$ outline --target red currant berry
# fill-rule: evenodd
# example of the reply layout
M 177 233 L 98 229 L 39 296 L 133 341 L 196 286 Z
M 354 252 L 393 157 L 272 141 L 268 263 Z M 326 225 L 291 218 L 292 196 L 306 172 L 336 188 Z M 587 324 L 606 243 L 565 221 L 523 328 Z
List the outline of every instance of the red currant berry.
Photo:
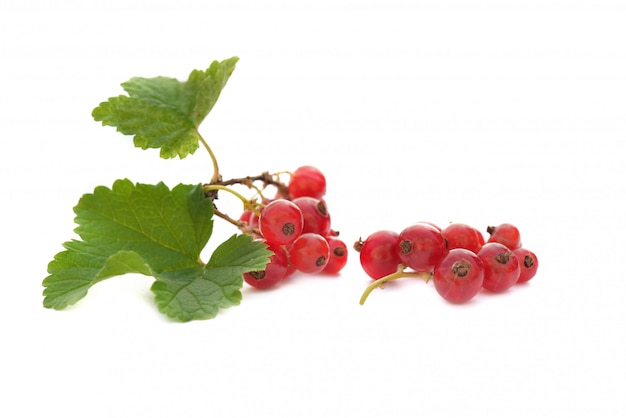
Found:
M 266 241 L 273 244 L 282 245 L 288 244 L 292 242 L 301 234 L 303 226 L 303 216 L 301 210 L 293 202 L 283 199 L 279 199 L 271 202 L 263 208 L 259 222 L 259 228 Z
M 258 228 L 259 217 L 252 210 L 246 209 L 241 215 L 239 219 L 240 221 L 245 222 L 248 227 L 252 228 Z
M 330 253 L 330 246 L 324 237 L 318 234 L 310 233 L 304 233 L 297 238 L 289 247 L 289 260 L 296 269 L 304 273 L 318 273 L 324 270 L 329 261 Z
M 485 270 L 485 275 L 483 283 L 483 287 L 487 290 L 493 292 L 502 292 L 508 289 L 517 282 L 520 275 L 520 265 L 517 256 L 503 244 L 495 242 L 485 244 L 477 254 L 483 263 Z
M 479 292 L 483 285 L 484 277 L 484 269 L 483 264 L 479 257 L 473 252 L 469 250 L 461 248 L 457 248 L 449 251 L 449 252 L 435 269 L 433 277 L 434 285 L 438 293 L 446 300 L 452 303 L 464 303 L 470 300 Z
M 331 219 L 324 201 L 313 197 L 304 196 L 293 199 L 293 203 L 299 207 L 303 215 L 304 223 L 302 232 L 305 233 L 310 232 L 325 236 L 330 235 Z
M 399 266 L 402 262 L 397 249 L 399 244 L 398 235 L 395 231 L 382 230 L 373 233 L 364 241 L 360 241 L 355 244 L 355 248 L 359 253 L 361 265 L 363 269 L 372 279 L 376 280 L 396 272 Z
M 434 227 L 423 223 L 418 223 L 404 229 L 399 235 L 398 253 L 403 264 L 419 272 L 425 272 L 432 271 L 435 266 L 443 259 L 447 252 L 446 242 L 441 232 Z
M 430 226 L 434 228 L 440 232 L 442 231 L 442 228 L 436 224 L 432 222 L 422 221 L 416 223 L 418 224 L 422 224 Z
M 249 217 L 248 223 L 250 227 L 254 228 L 258 228 L 259 226 L 259 215 L 255 214 L 257 213 L 252 212 Z
M 485 242 L 483 235 L 477 229 L 462 223 L 451 223 L 442 230 L 442 234 L 447 241 L 448 249 L 462 248 L 467 249 L 475 253 L 477 253 Z
M 341 240 L 334 236 L 330 236 L 326 238 L 329 244 L 330 250 L 330 257 L 327 265 L 322 272 L 329 274 L 337 274 L 346 265 L 348 257 L 348 252 L 346 244 Z
M 274 252 L 264 270 L 254 271 L 246 273 L 243 276 L 245 281 L 251 286 L 260 289 L 267 289 L 275 286 L 286 278 L 288 270 L 288 258 L 284 247 L 271 244 L 268 244 L 268 249 Z
M 326 194 L 326 179 L 322 172 L 316 168 L 311 166 L 302 166 L 295 170 L 289 182 L 288 187 L 289 194 L 291 195 L 292 199 L 303 196 L 307 196 L 320 199 Z
M 498 226 L 490 226 L 486 229 L 490 236 L 486 242 L 496 242 L 500 243 L 504 245 L 511 250 L 514 250 L 521 247 L 521 242 L 520 233 L 517 227 L 508 223 L 504 223 Z
M 537 271 L 539 265 L 538 260 L 535 254 L 527 249 L 523 248 L 519 248 L 513 251 L 517 257 L 520 263 L 520 275 L 516 283 L 524 283 L 528 281 L 534 277 Z
M 243 211 L 239 218 L 240 221 L 244 222 L 249 225 L 250 223 L 250 218 L 253 213 L 251 210 L 247 209 Z

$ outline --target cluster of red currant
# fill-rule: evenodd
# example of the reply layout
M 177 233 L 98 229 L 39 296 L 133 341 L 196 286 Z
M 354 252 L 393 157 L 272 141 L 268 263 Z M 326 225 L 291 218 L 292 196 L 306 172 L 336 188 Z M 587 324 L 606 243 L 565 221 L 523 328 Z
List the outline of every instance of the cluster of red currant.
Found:
M 338 233 L 331 229 L 331 220 L 324 197 L 326 190 L 326 179 L 322 172 L 311 166 L 303 166 L 292 172 L 287 187 L 279 188 L 276 197 L 254 208 L 245 210 L 238 220 L 258 239 L 263 241 L 273 253 L 265 269 L 244 274 L 244 280 L 253 287 L 263 289 L 274 287 L 296 271 L 310 274 L 317 273 L 336 274 L 344 267 L 347 261 L 348 253 L 346 244 L 338 238 Z
M 406 228 L 400 233 L 386 230 L 375 232 L 364 241 L 358 240 L 353 247 L 359 252 L 361 265 L 366 273 L 375 280 L 364 292 L 361 302 L 362 304 L 373 289 L 383 286 L 386 282 L 403 277 L 418 277 L 428 281 L 432 278 L 437 292 L 446 300 L 453 303 L 463 303 L 469 301 L 482 289 L 495 293 L 505 291 L 517 283 L 527 282 L 536 274 L 538 263 L 536 255 L 522 246 L 518 228 L 511 224 L 506 223 L 495 227 L 487 227 L 489 237 L 486 242 L 480 231 L 468 225 L 460 223 L 451 223 L 443 229 L 431 223 L 420 222 Z

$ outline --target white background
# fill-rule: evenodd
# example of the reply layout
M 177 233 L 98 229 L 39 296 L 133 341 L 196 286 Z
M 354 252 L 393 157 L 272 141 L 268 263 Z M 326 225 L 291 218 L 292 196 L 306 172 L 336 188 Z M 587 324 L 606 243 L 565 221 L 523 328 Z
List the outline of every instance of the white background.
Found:
M 626 3 L 616 0 L 526 1 L 143 1 L 3 1 L 0 7 L 0 129 L 2 137 L 2 274 L 0 379 L 3 385 L 0 416 L 131 417 L 211 416 L 220 417 L 507 417 L 626 416 L 625 204 L 624 142 L 626 131 Z M 87 297 L 65 312 L 42 308 L 41 285 L 49 261 L 73 235 L 73 207 L 81 195 L 124 176 L 138 182 L 197 183 L 210 179 L 210 159 L 202 150 L 183 160 L 161 160 L 156 152 L 133 148 L 131 139 L 93 121 L 89 113 L 100 101 L 123 92 L 118 84 L 134 76 L 168 76 L 185 79 L 191 70 L 234 55 L 241 58 L 219 102 L 200 128 L 216 153 L 225 177 L 294 169 L 303 163 L 317 166 L 326 173 L 333 226 L 349 244 L 379 229 L 399 230 L 416 221 L 469 223 L 483 230 L 488 225 L 511 221 L 521 229 L 524 245 L 537 252 L 540 272 L 530 283 L 499 295 L 482 294 L 464 307 L 445 303 L 430 284 L 410 280 L 373 292 L 364 307 L 357 303 L 368 280 L 352 251 L 349 265 L 339 277 L 298 276 L 274 292 L 255 292 L 245 287 L 242 305 L 222 311 L 215 319 L 182 324 L 169 321 L 155 309 L 148 277 L 131 275 L 110 279 L 92 288 Z M 228 224 L 216 221 L 213 245 L 235 231 Z

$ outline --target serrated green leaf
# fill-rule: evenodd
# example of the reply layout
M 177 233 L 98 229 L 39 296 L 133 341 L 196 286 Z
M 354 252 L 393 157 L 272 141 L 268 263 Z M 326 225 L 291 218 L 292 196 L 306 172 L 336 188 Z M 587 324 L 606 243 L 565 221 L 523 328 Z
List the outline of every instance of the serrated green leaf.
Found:
M 112 97 L 106 102 L 101 103 L 92 114 L 97 121 L 102 121 L 102 125 L 116 126 L 118 131 L 126 135 L 134 135 L 134 146 L 144 149 L 153 148 L 160 148 L 160 157 L 165 158 L 173 158 L 177 156 L 181 158 L 194 153 L 199 146 L 199 136 L 193 123 L 171 108 L 147 101 L 124 96 Z
M 164 272 L 156 275 L 156 281 L 151 288 L 155 296 L 155 300 L 160 311 L 172 318 L 182 321 L 213 318 L 220 309 L 239 304 L 242 296 L 240 290 L 243 283 L 242 276 L 245 272 L 264 269 L 271 254 L 264 243 L 253 241 L 251 237 L 246 235 L 234 235 L 217 248 L 207 266 L 190 269 Z
M 128 96 L 122 95 L 108 99 L 93 110 L 92 117 L 106 126 L 115 126 L 120 133 L 134 136 L 134 145 L 144 149 L 159 147 L 161 158 L 183 158 L 195 152 L 199 145 L 198 127 L 214 106 L 234 69 L 239 58 L 233 57 L 220 62 L 214 61 L 207 70 L 193 70 L 187 81 L 182 82 L 172 78 L 164 77 L 145 78 L 135 77 L 121 84 Z
M 217 101 L 220 94 L 234 70 L 238 60 L 237 56 L 220 62 L 214 61 L 207 70 L 203 71 L 199 70 L 192 71 L 187 82 L 186 94 L 192 95 L 192 99 L 189 103 L 193 103 L 193 107 L 188 107 L 186 111 L 190 112 L 191 118 L 196 126 L 200 124 L 212 109 Z
M 198 263 L 200 253 L 206 244 L 212 232 L 213 203 L 205 197 L 201 185 L 178 185 L 170 191 L 163 182 L 156 185 L 140 184 L 135 185 L 130 180 L 117 180 L 111 189 L 101 186 L 96 188 L 93 194 L 83 195 L 75 209 L 77 226 L 76 231 L 83 240 L 105 244 L 110 242 L 125 246 L 120 249 L 137 251 L 157 271 L 178 266 L 187 267 Z
M 253 241 L 251 237 L 247 235 L 233 235 L 221 245 L 215 249 L 205 269 L 215 271 L 222 273 L 240 275 L 246 272 L 258 270 L 262 270 L 267 263 L 269 257 L 272 253 L 266 250 L 267 246 L 261 242 Z
M 62 309 L 75 303 L 86 295 L 90 287 L 96 283 L 107 278 L 128 273 L 138 273 L 146 275 L 153 275 L 151 268 L 138 254 L 131 251 L 120 251 L 110 256 L 110 248 L 98 245 L 94 246 L 89 243 L 75 240 L 64 244 L 66 251 L 57 254 L 48 267 L 49 276 L 43 282 L 44 288 L 44 306 L 49 308 Z
M 242 276 L 245 272 L 264 269 L 271 253 L 263 242 L 255 241 L 248 235 L 234 235 L 217 247 L 206 266 L 200 259 L 200 254 L 206 245 L 212 232 L 213 202 L 205 197 L 202 185 L 179 185 L 170 190 L 162 182 L 156 185 L 134 184 L 128 180 L 117 180 L 110 189 L 102 186 L 96 188 L 93 193 L 84 195 L 75 208 L 77 226 L 76 231 L 82 240 L 72 240 L 64 244 L 65 251 L 58 253 L 48 267 L 49 276 L 44 279 L 44 307 L 61 309 L 75 303 L 86 295 L 90 287 L 102 280 L 127 273 L 136 273 L 153 276 L 156 280 L 152 287 L 159 310 L 171 318 L 181 321 L 213 318 L 220 309 L 239 304 L 241 297 Z
M 111 189 L 99 187 L 91 194 L 84 195 L 75 208 L 77 226 L 76 231 L 83 241 L 75 240 L 63 244 L 66 250 L 56 255 L 48 267 L 49 276 L 43 281 L 44 291 L 44 306 L 57 309 L 61 309 L 83 298 L 91 286 L 99 281 L 119 274 L 134 273 L 154 275 L 167 270 L 185 269 L 201 266 L 200 254 L 212 232 L 213 203 L 205 197 L 201 185 L 179 185 L 170 191 L 162 182 L 156 185 L 134 184 L 128 180 L 117 180 Z

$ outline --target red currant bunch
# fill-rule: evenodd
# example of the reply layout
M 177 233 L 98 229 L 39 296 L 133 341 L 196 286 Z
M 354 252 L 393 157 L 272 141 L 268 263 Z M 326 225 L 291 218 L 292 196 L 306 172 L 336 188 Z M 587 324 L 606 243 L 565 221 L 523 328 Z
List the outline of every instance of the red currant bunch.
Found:
M 278 179 L 274 185 L 279 186 L 275 197 L 271 199 L 264 199 L 263 203 L 254 205 L 251 201 L 252 209 L 246 209 L 239 219 L 240 228 L 251 233 L 258 239 L 263 241 L 274 254 L 264 270 L 246 273 L 243 278 L 248 284 L 256 288 L 263 289 L 276 286 L 297 271 L 309 274 L 323 273 L 328 274 L 338 274 L 347 263 L 348 252 L 346 244 L 338 237 L 338 233 L 331 229 L 331 218 L 324 198 L 326 191 L 326 179 L 321 171 L 311 166 L 303 166 L 291 173 L 288 184 L 278 184 Z
M 464 303 L 469 301 L 483 289 L 493 293 L 503 292 L 517 283 L 525 283 L 535 275 L 538 267 L 538 261 L 536 255 L 522 246 L 519 230 L 513 225 L 507 223 L 486 228 L 489 235 L 487 241 L 478 229 L 462 223 L 452 223 L 443 228 L 431 223 L 419 222 L 406 228 L 399 233 L 387 230 L 377 231 L 364 240 L 358 240 L 353 247 L 358 251 L 362 269 L 375 281 L 366 288 L 361 299 L 361 305 L 373 290 L 390 281 L 405 277 L 417 277 L 429 282 L 432 278 L 436 291 L 447 301 L 453 303 Z

